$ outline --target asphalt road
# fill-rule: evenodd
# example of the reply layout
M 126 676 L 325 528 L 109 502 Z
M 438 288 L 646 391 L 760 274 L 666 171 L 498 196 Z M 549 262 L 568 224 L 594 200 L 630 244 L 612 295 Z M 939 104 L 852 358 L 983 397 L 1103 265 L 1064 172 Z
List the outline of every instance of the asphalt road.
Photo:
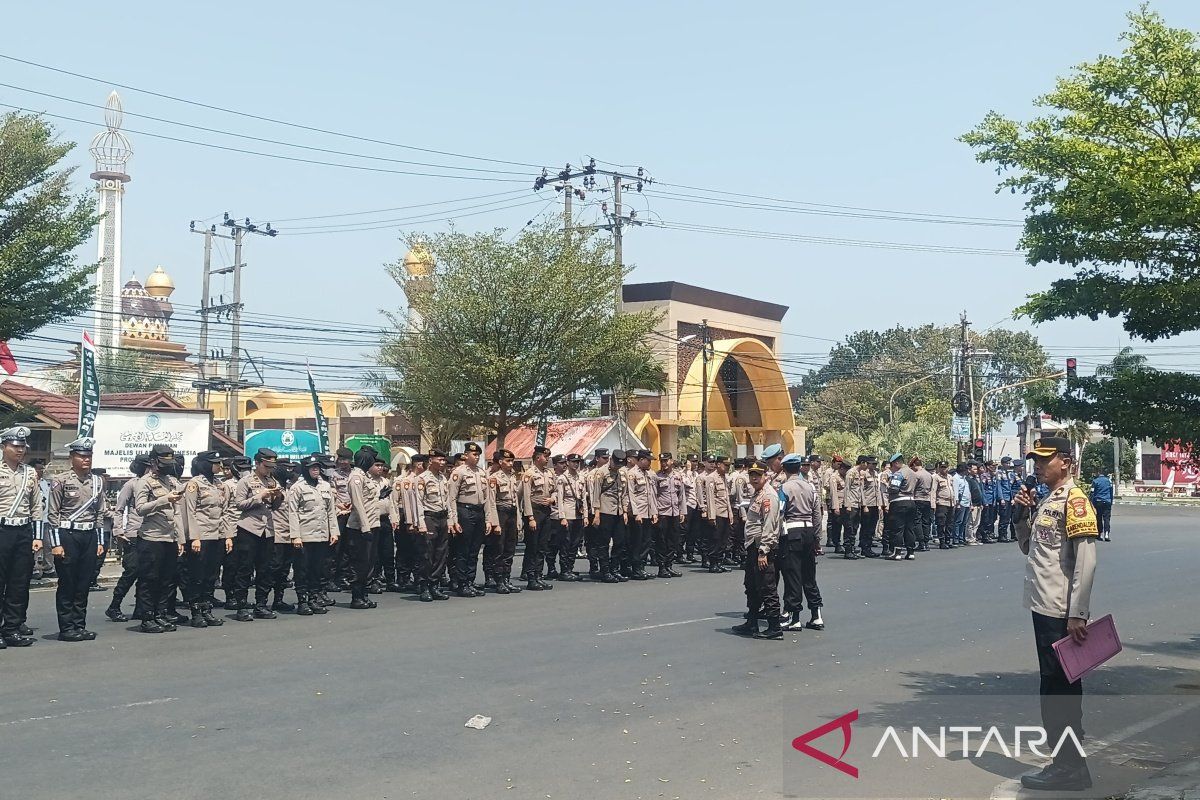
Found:
M 551 798 L 1012 797 L 1013 779 L 1039 760 L 990 751 L 974 758 L 901 758 L 890 750 L 871 758 L 872 736 L 887 725 L 924 727 L 960 721 L 965 710 L 999 707 L 1014 721 L 1037 725 L 1036 664 L 1028 613 L 1021 606 L 1022 557 L 1012 544 L 925 554 L 914 562 L 820 561 L 827 631 L 791 634 L 782 642 L 752 641 L 728 633 L 744 611 L 740 572 L 618 585 L 558 584 L 553 592 L 423 604 L 402 595 L 384 595 L 373 612 L 336 607 L 323 617 L 293 617 L 151 636 L 102 618 L 108 594 L 92 594 L 91 625 L 101 636 L 92 643 L 70 644 L 49 640 L 55 629 L 52 592 L 34 592 L 30 619 L 40 639 L 31 649 L 0 651 L 0 798 L 203 798 Z M 1200 513 L 1120 506 L 1114 511 L 1115 541 L 1101 546 L 1093 612 L 1115 614 L 1126 650 L 1087 680 L 1089 736 L 1107 746 L 1090 758 L 1096 777 L 1128 786 L 1176 759 L 1200 753 L 1200 612 L 1196 577 L 1200 572 Z M 862 768 L 858 781 L 790 748 L 791 738 L 856 708 L 861 716 L 846 760 Z M 842 745 L 837 732 L 813 745 L 837 755 Z M 493 717 L 485 731 L 463 727 L 475 713 Z

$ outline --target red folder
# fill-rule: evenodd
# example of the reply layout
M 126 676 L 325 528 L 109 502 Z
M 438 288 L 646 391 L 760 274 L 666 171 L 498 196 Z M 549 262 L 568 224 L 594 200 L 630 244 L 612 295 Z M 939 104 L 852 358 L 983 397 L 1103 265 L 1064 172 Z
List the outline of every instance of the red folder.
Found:
M 1110 614 L 1089 623 L 1086 627 L 1088 634 L 1086 640 L 1081 644 L 1076 644 L 1069 635 L 1053 643 L 1054 650 L 1069 681 L 1074 682 L 1080 679 L 1117 654 L 1122 650 L 1112 615 Z

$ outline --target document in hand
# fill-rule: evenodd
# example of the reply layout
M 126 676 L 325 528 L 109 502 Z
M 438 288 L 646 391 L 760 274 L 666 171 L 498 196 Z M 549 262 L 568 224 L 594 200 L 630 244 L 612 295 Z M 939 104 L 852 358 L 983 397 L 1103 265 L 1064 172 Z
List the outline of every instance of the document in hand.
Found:
M 1089 623 L 1086 627 L 1088 636 L 1082 644 L 1076 644 L 1069 635 L 1053 643 L 1053 647 L 1067 677 L 1071 682 L 1075 682 L 1114 656 L 1122 650 L 1112 615 L 1110 614 Z

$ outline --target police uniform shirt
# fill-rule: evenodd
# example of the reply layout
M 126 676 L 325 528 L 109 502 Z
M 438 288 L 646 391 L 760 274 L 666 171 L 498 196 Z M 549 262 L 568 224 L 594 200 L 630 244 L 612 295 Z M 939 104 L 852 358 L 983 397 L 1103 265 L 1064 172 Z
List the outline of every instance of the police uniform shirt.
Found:
M 728 487 L 723 476 L 715 470 L 702 478 L 704 490 L 702 510 L 708 519 L 726 518 L 732 521 L 732 509 Z
M 856 466 L 848 471 L 845 481 L 844 500 L 844 507 L 849 510 L 858 510 L 864 508 L 864 502 L 866 471 Z
M 528 506 L 522 491 L 522 480 L 518 478 L 515 472 L 507 472 L 498 469 L 489 476 L 488 481 L 490 489 L 489 494 L 489 520 L 495 520 L 492 524 L 499 525 L 499 510 L 516 510 L 516 523 L 518 532 L 524 529 L 524 517 L 532 514 L 532 508 L 522 506 Z
M 748 474 L 743 470 L 738 469 L 731 473 L 729 482 L 730 494 L 734 507 L 735 514 L 741 519 L 745 519 L 746 510 L 754 495 L 753 488 L 749 482 Z
M 846 492 L 846 481 L 842 476 L 839 471 L 835 471 L 829 476 L 827 484 L 828 489 L 827 498 L 827 504 L 832 513 L 840 513 L 846 506 L 845 498 Z
M 114 519 L 113 535 L 130 542 L 137 538 L 141 520 L 134 505 L 134 491 L 136 484 L 136 479 L 132 479 L 125 482 L 118 494 L 113 511 Z
M 932 473 L 933 485 L 932 496 L 934 505 L 939 506 L 953 506 L 955 498 L 953 486 L 953 482 L 950 476 L 944 476 L 937 473 Z
M 471 467 L 463 463 L 454 469 L 450 476 L 447 499 L 450 525 L 459 524 L 457 504 L 481 506 L 486 515 L 490 486 L 487 474 L 484 468 L 478 465 Z
M 891 472 L 886 476 L 887 494 L 889 502 L 899 500 L 913 500 L 916 484 L 916 477 L 912 470 L 906 466 L 902 465 L 895 472 Z
M 169 500 L 169 495 L 180 490 L 179 482 L 172 476 L 158 476 L 148 472 L 136 481 L 134 492 L 136 510 L 141 519 L 138 536 L 148 541 L 184 543 L 182 528 L 178 521 L 176 506 Z
M 571 521 L 582 519 L 586 510 L 584 507 L 582 498 L 576 478 L 565 469 L 564 472 L 556 476 L 555 485 L 555 510 L 553 518 L 562 520 Z
M 626 476 L 632 513 L 635 519 L 644 519 L 649 520 L 657 516 L 657 505 L 655 488 L 652 484 L 652 475 L 638 466 L 634 466 L 627 471 Z
M 554 500 L 555 484 L 556 477 L 552 470 L 539 468 L 535 465 L 526 470 L 524 479 L 529 503 L 549 512 Z
M 618 515 L 626 513 L 628 509 L 627 486 L 625 480 L 618 470 L 606 468 L 596 472 L 593 476 L 591 486 L 592 507 L 599 513 L 609 515 Z
M 290 529 L 289 512 L 286 505 L 286 490 L 282 501 L 271 511 L 272 521 L 272 533 L 273 541 L 277 544 L 288 544 L 292 542 L 292 538 L 290 534 Z
M 777 490 L 765 484 L 763 489 L 754 495 L 746 509 L 745 544 L 747 548 L 757 546 L 760 552 L 769 552 L 777 547 L 780 536 L 781 523 L 780 504 Z
M 921 466 L 913 471 L 915 481 L 913 491 L 914 498 L 918 503 L 931 504 L 933 484 L 933 475 Z
M 683 478 L 678 470 L 673 469 L 669 472 L 659 471 L 657 475 L 656 488 L 656 501 L 658 517 L 681 517 L 686 513 L 687 503 L 687 491 Z
M 864 480 L 863 485 L 863 506 L 869 508 L 885 505 L 886 493 L 883 488 L 882 477 L 879 473 L 873 470 L 868 470 L 863 473 Z
M 260 537 L 273 537 L 273 511 L 282 504 L 282 498 L 266 502 L 261 499 L 261 493 L 267 489 L 278 487 L 277 482 L 272 477 L 262 478 L 252 471 L 240 477 L 234 492 L 233 506 L 238 512 L 237 527 L 253 535 Z
M 36 471 L 28 465 L 20 464 L 15 470 L 10 468 L 7 463 L 0 460 L 0 517 L 6 525 L 8 520 L 25 520 L 20 526 L 41 520 L 44 514 L 44 501 Z M 35 524 L 35 537 L 40 534 Z
M 429 513 L 438 513 L 447 511 L 447 480 L 444 476 L 436 474 L 431 470 L 427 470 L 416 479 L 415 489 L 417 497 L 419 513 L 417 519 L 417 528 L 422 532 L 428 532 L 425 515 Z
M 1024 605 L 1032 611 L 1047 617 L 1088 619 L 1090 615 L 1090 597 L 1096 565 L 1095 543 L 1098 536 L 1096 513 L 1085 491 L 1076 486 L 1073 480 L 1069 480 L 1040 501 L 1032 514 L 1022 513 L 1017 525 L 1018 543 L 1021 551 L 1028 556 L 1024 584 Z
M 686 508 L 688 511 L 698 508 L 698 503 L 696 493 L 696 483 L 698 476 L 694 470 L 687 470 L 685 469 L 682 476 L 682 481 L 685 487 L 686 499 Z
M 389 479 L 381 475 L 373 479 L 377 486 L 377 492 L 379 496 L 376 502 L 379 521 L 378 525 L 382 526 L 382 520 L 386 517 L 390 526 L 392 522 L 391 517 L 391 494 L 389 491 L 384 498 L 384 489 L 390 485 Z
M 817 528 L 820 518 L 818 509 L 819 505 L 815 486 L 811 483 L 801 474 L 789 475 L 780 490 L 786 499 L 782 511 L 785 534 L 789 525 L 795 523 L 800 523 L 801 527 Z
M 335 469 L 329 473 L 328 478 L 335 495 L 335 500 L 339 514 L 348 514 L 351 504 L 348 486 L 349 478 L 353 469 L 344 471 L 340 469 Z
M 54 477 L 50 482 L 49 498 L 47 516 L 48 527 L 46 534 L 52 548 L 60 545 L 59 528 L 95 531 L 100 544 L 108 544 L 103 522 L 110 517 L 102 476 L 89 474 L 82 479 L 73 470 Z
M 189 542 L 196 540 L 207 541 L 232 537 L 232 532 L 227 525 L 229 494 L 223 485 L 203 475 L 198 475 L 191 478 L 185 487 L 180 516 L 185 540 Z
M 315 487 L 303 479 L 294 482 L 287 492 L 284 503 L 288 516 L 288 533 L 292 541 L 299 540 L 303 542 L 328 542 L 339 530 L 337 522 L 335 493 L 333 487 L 327 481 L 317 480 Z
M 351 471 L 347 486 L 351 506 L 347 526 L 361 532 L 368 532 L 379 526 L 380 521 L 378 503 L 379 484 L 361 468 L 355 467 Z

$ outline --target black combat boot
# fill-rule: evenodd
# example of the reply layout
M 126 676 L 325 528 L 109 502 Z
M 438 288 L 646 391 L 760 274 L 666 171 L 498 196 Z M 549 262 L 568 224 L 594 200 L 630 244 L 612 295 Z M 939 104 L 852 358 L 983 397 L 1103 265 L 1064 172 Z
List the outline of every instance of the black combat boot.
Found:
M 522 587 L 517 586 L 513 584 L 510 577 L 504 577 L 504 584 L 508 589 L 510 593 L 516 594 L 522 592 Z
M 255 619 L 275 619 L 277 615 L 266 606 L 266 598 L 259 600 L 256 597 L 256 602 L 251 611 L 252 615 Z
M 201 604 L 194 603 L 190 605 L 191 615 L 190 626 L 194 628 L 207 628 L 208 626 L 207 622 L 204 618 L 201 609 Z
M 217 627 L 223 625 L 223 620 L 213 615 L 213 604 L 205 604 L 201 606 L 201 615 L 208 627 Z
M 784 638 L 779 619 L 777 617 L 768 620 L 768 625 L 766 629 L 761 631 L 757 631 L 752 634 L 753 638 L 757 639 L 772 640 L 780 640 Z
M 432 602 L 434 599 L 431 589 L 430 584 L 422 582 L 419 598 L 420 602 Z
M 301 593 L 297 592 L 298 601 L 295 608 L 295 614 L 302 616 L 310 616 L 314 614 L 313 608 L 310 604 L 309 597 L 306 593 Z
M 754 636 L 759 632 L 758 621 L 758 615 L 748 616 L 742 625 L 733 626 L 732 631 L 736 634 L 744 636 Z

